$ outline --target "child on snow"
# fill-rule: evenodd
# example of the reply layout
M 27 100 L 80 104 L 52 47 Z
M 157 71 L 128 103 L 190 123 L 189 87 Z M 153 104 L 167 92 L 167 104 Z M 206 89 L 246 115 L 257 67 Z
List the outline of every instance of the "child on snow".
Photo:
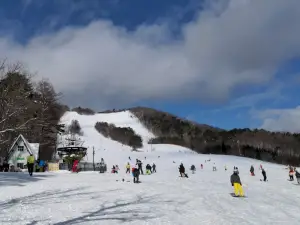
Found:
M 244 196 L 244 194 L 241 181 L 237 170 L 234 170 L 233 174 L 232 174 L 230 179 L 231 183 L 234 188 L 234 192 L 235 196 L 239 196 L 242 197 Z
M 130 173 L 130 166 L 129 161 L 126 166 L 126 174 L 129 173 Z
M 251 176 L 255 176 L 254 172 L 254 168 L 252 164 L 250 170 Z
M 151 174 L 151 170 L 152 168 L 149 163 L 148 165 L 147 163 L 146 168 L 146 174 L 149 175 Z
M 190 168 L 193 174 L 194 174 L 196 169 L 195 165 L 191 165 L 191 168 Z

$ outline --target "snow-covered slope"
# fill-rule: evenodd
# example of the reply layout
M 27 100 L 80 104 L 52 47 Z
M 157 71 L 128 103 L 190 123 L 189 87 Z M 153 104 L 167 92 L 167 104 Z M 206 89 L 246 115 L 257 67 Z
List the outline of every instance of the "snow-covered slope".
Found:
M 277 224 L 300 225 L 300 186 L 293 182 L 287 181 L 288 172 L 283 166 L 261 162 L 256 160 L 231 156 L 224 156 L 193 154 L 192 152 L 175 152 L 169 151 L 169 146 L 163 145 L 158 147 L 159 151 L 152 152 L 130 153 L 131 158 L 134 163 L 136 157 L 143 159 L 144 164 L 155 162 L 157 166 L 157 173 L 150 175 L 140 175 L 141 184 L 132 184 L 132 176 L 125 173 L 124 165 L 128 160 L 128 154 L 121 151 L 113 156 L 107 151 L 103 152 L 104 157 L 119 165 L 121 170 L 119 174 L 91 172 L 83 172 L 76 174 L 66 173 L 36 173 L 33 177 L 20 173 L 0 173 L 0 223 L 13 225 L 22 224 L 29 224 L 42 225 L 46 224 L 61 225 L 81 224 L 86 225 L 96 225 L 100 224 L 109 225 L 119 224 L 128 225 L 160 225 L 164 224 L 175 225 L 189 225 L 193 224 L 206 225 L 272 225 Z M 242 183 L 247 198 L 234 198 L 228 194 L 233 191 L 230 182 L 233 166 L 238 166 Z M 178 172 L 178 166 L 181 160 L 185 166 L 190 178 L 180 178 Z M 262 175 L 258 169 L 261 163 L 266 170 L 269 182 L 261 182 Z M 252 164 L 255 168 L 256 176 L 250 176 L 249 169 Z M 195 164 L 197 171 L 193 174 L 188 170 L 191 164 Z M 215 164 L 218 170 L 213 172 L 211 167 Z M 201 162 L 204 166 L 203 170 L 199 169 Z M 224 170 L 225 164 L 229 170 Z M 110 169 L 113 164 L 108 164 Z
M 127 155 L 127 159 L 131 152 L 131 148 L 118 142 L 105 137 L 98 132 L 94 127 L 97 122 L 104 122 L 111 123 L 118 127 L 129 127 L 133 129 L 135 133 L 141 136 L 143 140 L 143 148 L 139 149 L 139 151 L 148 152 L 156 151 L 183 152 L 191 152 L 191 150 L 183 147 L 171 145 L 152 145 L 154 146 L 148 144 L 149 139 L 154 137 L 154 135 L 140 123 L 139 119 L 134 116 L 130 111 L 122 111 L 124 112 L 106 113 L 98 113 L 94 115 L 81 115 L 76 112 L 66 112 L 61 119 L 59 123 L 70 125 L 72 120 L 78 120 L 83 132 L 83 136 L 79 137 L 84 141 L 84 146 L 88 147 L 88 151 L 85 160 L 88 161 L 92 161 L 93 146 L 95 150 L 95 160 L 98 161 L 107 154 L 108 161 L 117 155 L 122 154 Z M 104 153 L 107 152 L 108 154 Z

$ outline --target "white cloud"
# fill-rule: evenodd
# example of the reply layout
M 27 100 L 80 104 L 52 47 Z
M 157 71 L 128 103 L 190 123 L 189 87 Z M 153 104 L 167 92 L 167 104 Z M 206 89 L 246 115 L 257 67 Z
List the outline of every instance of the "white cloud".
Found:
M 258 117 L 262 119 L 262 123 L 261 128 L 268 130 L 275 131 L 279 131 L 300 132 L 300 106 L 295 107 L 297 108 L 285 109 L 273 109 L 261 111 L 258 115 Z
M 85 27 L 69 27 L 55 33 L 33 38 L 26 46 L 21 46 L 4 38 L 0 39 L 0 56 L 22 61 L 32 70 L 37 72 L 41 76 L 50 78 L 58 90 L 63 92 L 71 103 L 95 107 L 109 107 L 117 103 L 127 104 L 150 98 L 159 98 L 196 97 L 200 99 L 226 99 L 233 89 L 241 85 L 254 85 L 264 83 L 269 81 L 280 64 L 300 54 L 300 0 L 283 1 L 279 0 L 248 0 L 244 1 L 236 0 L 217 0 L 215 5 L 201 12 L 199 18 L 183 28 L 183 41 L 173 41 L 166 25 L 142 26 L 134 32 L 129 32 L 106 21 L 96 21 Z

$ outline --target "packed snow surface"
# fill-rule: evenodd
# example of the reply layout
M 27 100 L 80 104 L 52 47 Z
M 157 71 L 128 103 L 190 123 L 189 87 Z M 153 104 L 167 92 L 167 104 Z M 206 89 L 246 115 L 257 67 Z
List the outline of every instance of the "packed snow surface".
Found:
M 107 150 L 102 156 L 120 166 L 120 174 L 89 172 L 83 172 L 76 174 L 68 172 L 56 172 L 36 173 L 31 177 L 25 173 L 0 173 L 0 224 L 71 224 L 108 224 L 134 224 L 138 225 L 155 224 L 186 225 L 199 224 L 214 225 L 279 224 L 296 225 L 300 224 L 300 185 L 296 185 L 296 181 L 288 182 L 288 170 L 283 166 L 261 162 L 255 160 L 231 156 L 201 155 L 186 151 L 176 152 L 176 146 L 161 146 L 154 152 L 130 153 L 122 151 L 118 154 L 110 155 Z M 125 164 L 128 160 L 129 155 L 134 162 L 137 157 L 143 161 L 143 168 L 148 163 L 156 162 L 158 172 L 151 175 L 141 175 L 139 184 L 132 183 L 132 176 L 125 173 Z M 234 166 L 239 168 L 241 180 L 247 198 L 234 198 L 229 194 L 233 191 L 229 180 Z M 190 178 L 179 178 L 178 165 L 182 161 Z M 261 182 L 262 175 L 258 168 L 261 163 L 266 170 L 269 182 Z M 256 176 L 250 176 L 249 169 L 252 164 L 255 168 Z M 191 174 L 189 168 L 193 163 L 197 169 L 196 174 Z M 214 163 L 218 167 L 216 172 L 211 171 Z M 201 162 L 204 166 L 203 170 L 199 169 Z M 174 151 L 166 151 L 172 147 Z M 225 172 L 225 164 L 229 170 Z M 110 169 L 112 164 L 107 165 Z
M 75 112 L 68 112 L 61 118 L 61 123 L 70 124 L 72 120 L 77 119 L 82 127 L 84 144 L 88 149 L 88 154 L 85 160 L 92 161 L 92 150 L 94 146 L 96 163 L 103 157 L 108 165 L 108 172 L 104 174 L 96 172 L 81 172 L 76 174 L 65 171 L 40 173 L 35 173 L 32 178 L 26 173 L 0 173 L 0 224 L 33 224 L 38 225 L 51 224 L 55 225 L 98 224 L 167 225 L 257 225 L 275 225 L 300 225 L 300 186 L 293 182 L 288 181 L 288 170 L 283 166 L 240 157 L 216 155 L 205 155 L 197 154 L 186 148 L 172 145 L 147 145 L 148 139 L 155 136 L 141 125 L 138 119 L 133 116 L 129 111 L 122 112 L 89 116 L 80 115 Z M 131 127 L 143 138 L 144 146 L 139 152 L 132 152 L 130 148 L 110 139 L 105 138 L 94 129 L 95 122 L 108 122 L 120 127 Z M 131 174 L 125 174 L 125 163 L 135 164 L 136 158 L 142 160 L 144 170 L 147 163 L 157 165 L 157 173 L 140 176 L 141 183 L 137 184 L 133 183 Z M 241 180 L 247 198 L 235 198 L 230 195 L 233 191 L 230 181 L 230 176 L 235 165 L 239 168 Z M 179 178 L 178 166 L 182 161 L 190 178 Z M 266 170 L 269 182 L 261 182 L 262 176 L 258 168 L 261 163 Z M 110 168 L 114 165 L 119 165 L 119 174 L 110 174 Z M 253 164 L 255 168 L 256 176 L 250 176 L 249 168 Z M 192 175 L 189 169 L 193 163 L 196 167 L 196 173 Z M 217 171 L 212 171 L 213 166 L 217 166 Z M 203 164 L 204 168 L 199 167 Z

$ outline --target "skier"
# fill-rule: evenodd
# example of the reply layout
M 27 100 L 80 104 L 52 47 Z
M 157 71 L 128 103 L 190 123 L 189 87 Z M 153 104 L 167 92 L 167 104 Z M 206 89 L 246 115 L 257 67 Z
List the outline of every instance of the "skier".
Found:
M 34 163 L 35 160 L 33 154 L 31 153 L 27 158 L 27 165 L 29 174 L 31 177 L 33 173 Z
M 215 164 L 214 162 L 213 171 L 216 171 L 217 169 L 215 165 Z
M 201 169 L 203 169 L 203 164 L 201 164 Z
M 116 171 L 116 169 L 114 165 L 113 166 L 111 172 L 111 173 L 115 173 Z
M 181 177 L 186 177 L 185 172 L 185 168 L 182 163 L 181 163 L 179 167 L 179 172 Z
M 139 183 L 139 178 L 140 170 L 134 166 L 132 169 L 133 177 L 133 182 L 135 183 Z
M 227 166 L 225 164 L 224 168 L 226 172 L 227 170 Z
M 128 162 L 126 166 L 126 174 L 129 173 L 130 173 L 130 163 Z
M 118 173 L 119 169 L 118 165 L 116 165 L 115 168 L 115 173 Z
M 194 174 L 196 169 L 195 165 L 191 165 L 191 168 L 190 168 L 193 174 Z
M 232 175 L 231 176 L 230 180 L 232 185 L 234 188 L 234 192 L 235 196 L 238 196 L 243 197 L 244 195 L 244 194 L 241 181 L 237 170 L 234 170 Z
M 141 160 L 138 160 L 137 158 L 137 162 L 138 168 L 140 172 L 140 174 L 143 174 L 142 164 Z
M 153 162 L 152 168 L 152 172 L 155 173 L 156 173 L 156 166 Z
M 130 156 L 128 158 L 131 162 L 131 157 Z
M 267 181 L 266 170 L 265 172 L 264 168 L 262 168 L 262 173 L 264 180 L 262 181 L 266 182 Z
M 250 170 L 251 176 L 255 176 L 254 172 L 254 168 L 252 164 Z
M 149 163 L 148 165 L 147 163 L 146 168 L 146 174 L 149 175 L 151 174 L 151 170 L 152 168 Z
M 294 171 L 292 167 L 290 167 L 289 173 L 290 181 L 293 181 L 294 179 Z
M 300 184 L 300 174 L 296 168 L 295 172 L 296 174 L 295 173 L 297 180 L 298 184 Z

